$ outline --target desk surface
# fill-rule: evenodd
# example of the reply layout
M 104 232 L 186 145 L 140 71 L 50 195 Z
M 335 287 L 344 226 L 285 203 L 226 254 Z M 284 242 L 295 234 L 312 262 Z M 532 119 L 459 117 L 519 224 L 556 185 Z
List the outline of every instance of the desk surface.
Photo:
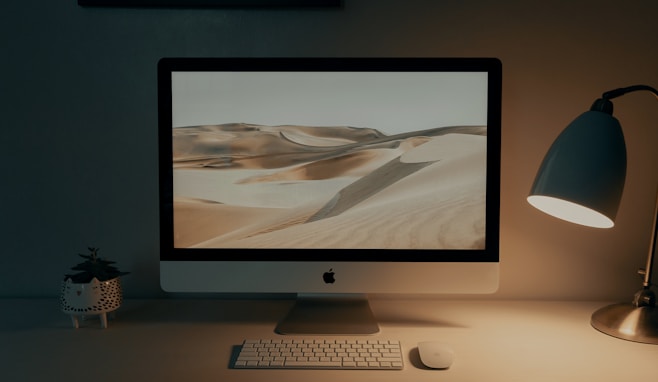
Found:
M 275 338 L 273 329 L 277 320 L 284 316 L 291 305 L 290 301 L 198 300 L 127 300 L 117 312 L 108 329 L 100 329 L 98 320 L 86 320 L 79 329 L 73 329 L 69 317 L 60 312 L 57 300 L 22 300 L 0 299 L 0 379 L 7 381 L 34 381 L 80 379 L 98 381 L 315 381 L 562 381 L 596 381 L 655 380 L 658 376 L 658 346 L 619 340 L 598 332 L 589 325 L 590 313 L 605 304 L 593 302 L 461 301 L 371 299 L 371 306 L 381 325 L 381 332 L 371 337 L 400 339 L 403 347 L 405 366 L 403 371 L 292 370 L 238 370 L 228 367 L 232 353 L 244 338 Z M 420 364 L 415 344 L 425 340 L 440 340 L 453 346 L 456 356 L 449 370 L 430 370 Z

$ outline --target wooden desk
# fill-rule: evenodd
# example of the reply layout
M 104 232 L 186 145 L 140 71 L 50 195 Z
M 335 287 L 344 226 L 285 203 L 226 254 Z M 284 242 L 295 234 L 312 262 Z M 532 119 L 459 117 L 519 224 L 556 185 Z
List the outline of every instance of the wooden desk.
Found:
M 370 302 L 381 326 L 381 332 L 374 337 L 400 339 L 403 347 L 405 366 L 403 371 L 288 370 L 237 370 L 229 368 L 230 355 L 245 337 L 277 337 L 273 332 L 275 322 L 287 312 L 291 301 L 197 300 L 128 300 L 119 310 L 107 329 L 100 329 L 97 320 L 84 321 L 80 329 L 73 329 L 69 317 L 61 313 L 56 299 L 34 300 L 0 299 L 0 378 L 4 381 L 232 381 L 303 381 L 308 382 L 331 381 L 551 381 L 597 381 L 658 380 L 658 346 L 619 340 L 600 333 L 589 325 L 590 314 L 605 303 L 595 302 L 464 301 L 374 299 Z M 424 340 L 439 340 L 453 345 L 457 357 L 449 370 L 428 370 L 419 363 L 415 344 Z

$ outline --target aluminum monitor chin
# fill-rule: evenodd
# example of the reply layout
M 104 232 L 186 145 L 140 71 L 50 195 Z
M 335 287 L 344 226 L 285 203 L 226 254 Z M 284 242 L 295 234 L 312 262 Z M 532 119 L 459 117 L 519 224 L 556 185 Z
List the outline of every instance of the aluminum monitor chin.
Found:
M 498 287 L 499 245 L 501 98 L 501 62 L 493 58 L 163 58 L 158 65 L 161 250 L 161 283 L 163 290 L 175 292 L 274 293 L 349 293 L 422 294 L 493 293 Z

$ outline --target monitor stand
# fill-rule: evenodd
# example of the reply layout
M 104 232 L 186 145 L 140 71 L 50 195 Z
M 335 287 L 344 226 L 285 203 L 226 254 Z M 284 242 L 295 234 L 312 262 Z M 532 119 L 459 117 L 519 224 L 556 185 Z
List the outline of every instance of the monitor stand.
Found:
M 379 327 L 373 314 L 366 295 L 356 294 L 323 295 L 319 294 L 298 294 L 296 302 L 284 319 L 278 323 L 275 332 L 279 334 L 290 335 L 316 334 L 339 335 L 357 335 L 374 334 L 379 332 Z

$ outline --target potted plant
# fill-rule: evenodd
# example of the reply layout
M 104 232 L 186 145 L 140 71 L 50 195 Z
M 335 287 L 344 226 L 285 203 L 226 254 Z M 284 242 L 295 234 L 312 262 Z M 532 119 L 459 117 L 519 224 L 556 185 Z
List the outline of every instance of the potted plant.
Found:
M 107 313 L 115 311 L 122 303 L 122 291 L 120 277 L 130 273 L 119 270 L 114 266 L 115 262 L 98 257 L 99 248 L 89 247 L 90 254 L 78 254 L 85 260 L 70 269 L 78 272 L 71 274 L 66 274 L 62 283 L 60 300 L 62 312 L 71 315 L 74 328 L 79 328 L 78 317 L 83 317 L 95 315 L 100 317 L 102 328 L 107 328 Z

